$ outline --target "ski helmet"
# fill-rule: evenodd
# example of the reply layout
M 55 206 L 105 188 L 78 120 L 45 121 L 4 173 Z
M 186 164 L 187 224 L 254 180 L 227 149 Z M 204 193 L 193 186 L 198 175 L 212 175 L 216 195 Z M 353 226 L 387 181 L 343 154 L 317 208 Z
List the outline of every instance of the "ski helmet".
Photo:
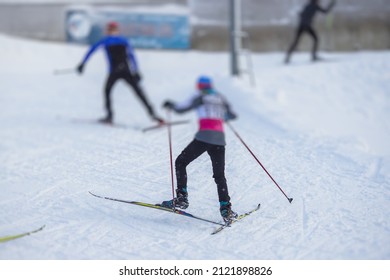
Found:
M 200 76 L 198 79 L 197 84 L 197 88 L 200 90 L 204 90 L 213 88 L 212 87 L 212 81 L 210 77 L 206 76 Z
M 117 22 L 113 21 L 109 22 L 108 22 L 106 26 L 106 30 L 109 32 L 111 31 L 115 31 L 119 29 L 119 24 Z

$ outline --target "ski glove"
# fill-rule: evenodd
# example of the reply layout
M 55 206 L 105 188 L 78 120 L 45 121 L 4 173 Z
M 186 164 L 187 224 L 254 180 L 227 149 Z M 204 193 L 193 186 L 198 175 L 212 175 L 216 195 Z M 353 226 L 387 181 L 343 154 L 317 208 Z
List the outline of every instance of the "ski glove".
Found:
M 173 109 L 174 107 L 174 103 L 170 101 L 166 101 L 163 103 L 163 107 L 167 109 Z
M 234 113 L 230 111 L 227 111 L 225 115 L 224 120 L 227 121 L 233 120 L 237 118 L 237 115 Z
M 133 77 L 134 79 L 137 83 L 141 81 L 142 79 L 141 75 L 137 72 L 133 74 Z
M 78 73 L 80 73 L 80 75 L 83 71 L 84 65 L 82 62 L 77 68 Z

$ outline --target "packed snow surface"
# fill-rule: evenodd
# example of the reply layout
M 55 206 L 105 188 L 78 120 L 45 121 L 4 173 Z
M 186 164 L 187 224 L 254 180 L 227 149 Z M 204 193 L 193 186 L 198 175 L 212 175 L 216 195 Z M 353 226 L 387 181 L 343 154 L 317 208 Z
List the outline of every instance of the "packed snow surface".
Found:
M 174 120 L 190 120 L 189 124 L 172 127 L 173 160 L 192 139 L 197 129 L 196 114 L 191 112 L 185 115 L 167 114 L 160 105 L 167 99 L 182 101 L 194 92 L 196 78 L 203 73 L 212 76 L 216 88 L 227 97 L 239 117 L 232 125 L 286 194 L 294 199 L 291 204 L 227 125 L 226 175 L 234 211 L 242 213 L 262 203 L 259 211 L 216 235 L 209 235 L 217 226 L 200 221 L 152 209 L 95 198 L 87 192 L 130 200 L 156 203 L 172 198 L 168 132 L 165 128 L 143 133 L 142 128 L 154 125 L 130 88 L 121 81 L 113 89 L 113 105 L 117 128 L 97 124 L 92 121 L 103 116 L 103 87 L 107 68 L 103 51 L 96 53 L 87 64 L 84 75 L 73 73 L 55 75 L 53 71 L 75 67 L 88 49 L 84 46 L 28 41 L 1 35 L 0 40 L 0 100 L 2 107 L 0 114 L 0 237 L 21 233 L 46 225 L 45 229 L 32 235 L 0 244 L 0 259 L 132 259 L 137 260 L 184 259 L 267 259 L 390 259 L 390 52 L 321 53 L 324 62 L 311 63 L 307 53 L 295 53 L 289 66 L 283 65 L 283 53 L 252 54 L 256 85 L 251 85 L 249 77 L 231 78 L 229 71 L 229 57 L 227 53 L 183 52 L 135 50 L 143 76 L 142 82 L 148 97 L 162 117 Z M 208 156 L 204 154 L 188 166 L 189 213 L 221 223 L 216 189 Z M 244 57 L 240 64 L 246 68 Z

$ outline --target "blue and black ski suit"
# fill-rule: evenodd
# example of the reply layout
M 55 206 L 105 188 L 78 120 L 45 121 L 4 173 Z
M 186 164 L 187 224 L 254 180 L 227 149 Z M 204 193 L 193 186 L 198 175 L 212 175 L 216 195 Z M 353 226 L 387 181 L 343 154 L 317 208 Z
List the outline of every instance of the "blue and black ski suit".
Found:
M 146 108 L 150 116 L 154 119 L 156 119 L 154 111 L 147 99 L 145 94 L 139 84 L 141 78 L 135 56 L 134 51 L 127 38 L 117 35 L 108 35 L 90 47 L 82 62 L 78 68 L 79 72 L 81 72 L 85 64 L 93 53 L 100 47 L 104 47 L 109 66 L 109 74 L 105 84 L 104 94 L 105 100 L 105 106 L 107 113 L 107 118 L 111 120 L 113 116 L 113 113 L 111 105 L 111 97 L 110 97 L 112 88 L 118 79 L 123 79 L 131 86 Z

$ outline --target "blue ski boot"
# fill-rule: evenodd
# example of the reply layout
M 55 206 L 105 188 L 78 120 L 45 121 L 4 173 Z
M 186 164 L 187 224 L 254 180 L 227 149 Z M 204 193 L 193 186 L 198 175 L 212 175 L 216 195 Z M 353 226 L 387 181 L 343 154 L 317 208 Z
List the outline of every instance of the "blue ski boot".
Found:
M 226 224 L 230 224 L 233 220 L 237 219 L 238 215 L 238 214 L 233 211 L 232 211 L 230 202 L 221 201 L 220 204 L 220 212 L 222 217 Z
M 160 204 L 162 207 L 169 208 L 174 209 L 172 208 L 177 208 L 184 209 L 188 208 L 189 204 L 188 199 L 188 194 L 185 188 L 180 190 L 178 189 L 176 190 L 177 196 L 177 197 L 171 200 L 165 201 L 164 201 Z

